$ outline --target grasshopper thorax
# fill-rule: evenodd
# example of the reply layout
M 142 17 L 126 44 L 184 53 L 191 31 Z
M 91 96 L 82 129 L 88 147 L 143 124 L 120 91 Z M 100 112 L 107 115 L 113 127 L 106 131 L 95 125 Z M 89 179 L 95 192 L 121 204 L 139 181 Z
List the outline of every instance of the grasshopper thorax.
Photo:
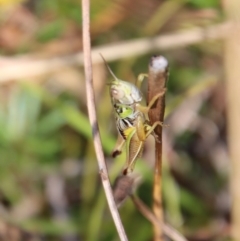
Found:
M 121 119 L 125 119 L 125 118 L 129 117 L 134 114 L 134 108 L 131 106 L 120 104 L 114 104 L 114 107 L 118 117 Z

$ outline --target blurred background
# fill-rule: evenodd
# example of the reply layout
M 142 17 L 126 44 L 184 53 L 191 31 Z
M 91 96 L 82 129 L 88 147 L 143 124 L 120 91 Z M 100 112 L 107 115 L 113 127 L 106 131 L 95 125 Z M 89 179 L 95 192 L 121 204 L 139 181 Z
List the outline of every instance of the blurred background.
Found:
M 119 240 L 108 209 L 99 177 L 87 113 L 82 56 L 82 32 L 81 1 L 75 0 L 0 0 L 0 196 L 0 240 L 93 241 L 104 241 Z M 224 1 L 214 0 L 122 0 L 106 1 L 91 0 L 91 34 L 93 51 L 97 54 L 93 56 L 94 82 L 98 116 L 104 150 L 112 183 L 121 171 L 124 164 L 125 153 L 113 161 L 110 154 L 116 141 L 117 133 L 107 85 L 111 78 L 98 55 L 99 48 L 116 75 L 120 78 L 134 83 L 138 74 L 147 72 L 150 58 L 153 54 L 161 54 L 169 60 L 170 74 L 167 87 L 165 123 L 171 125 L 163 131 L 163 195 L 164 213 L 166 222 L 177 229 L 191 241 L 223 241 L 230 240 L 230 229 L 232 224 L 230 220 L 231 206 L 229 183 L 230 175 L 230 160 L 227 142 L 227 121 L 226 82 L 224 67 L 225 55 L 223 38 L 226 34 L 226 13 Z M 138 211 L 128 199 L 120 209 L 120 214 L 129 239 L 141 241 L 152 240 L 152 226 Z M 147 205 L 151 205 L 154 152 L 154 140 L 150 137 L 146 143 L 143 158 L 137 163 L 135 172 L 142 177 L 136 193 Z M 158 37 L 159 44 L 150 42 L 152 37 Z M 146 82 L 141 89 L 146 97 Z M 211 27 L 211 32 L 204 32 Z

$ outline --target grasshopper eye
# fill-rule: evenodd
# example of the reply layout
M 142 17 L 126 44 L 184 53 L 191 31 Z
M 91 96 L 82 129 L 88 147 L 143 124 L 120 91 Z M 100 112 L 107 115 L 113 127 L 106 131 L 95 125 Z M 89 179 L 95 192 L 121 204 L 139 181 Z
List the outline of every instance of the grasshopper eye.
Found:
M 113 87 L 111 89 L 111 96 L 116 99 L 118 100 L 124 97 L 125 95 L 124 91 L 119 89 L 117 89 Z
M 121 108 L 119 108 L 116 110 L 118 114 L 119 114 L 123 113 L 123 109 Z

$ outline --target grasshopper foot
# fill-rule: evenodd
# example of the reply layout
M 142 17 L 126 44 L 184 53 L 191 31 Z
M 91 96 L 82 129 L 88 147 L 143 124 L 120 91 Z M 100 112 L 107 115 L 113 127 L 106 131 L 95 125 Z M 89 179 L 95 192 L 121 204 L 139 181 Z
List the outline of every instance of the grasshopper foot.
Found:
M 129 169 L 125 168 L 122 173 L 125 177 L 128 173 L 128 170 Z
M 115 158 L 122 153 L 120 150 L 114 150 L 112 153 L 112 157 Z
M 131 174 L 133 172 L 133 168 L 129 167 L 128 167 L 124 168 L 124 169 L 122 173 L 124 176 Z

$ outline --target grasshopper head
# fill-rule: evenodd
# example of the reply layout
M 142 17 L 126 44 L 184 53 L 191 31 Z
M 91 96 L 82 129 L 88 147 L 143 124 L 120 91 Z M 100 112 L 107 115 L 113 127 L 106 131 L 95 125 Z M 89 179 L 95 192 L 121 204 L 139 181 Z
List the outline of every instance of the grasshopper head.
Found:
M 118 102 L 122 104 L 127 104 L 125 105 L 132 104 L 138 102 L 140 102 L 142 98 L 142 96 L 138 88 L 133 84 L 126 81 L 121 80 L 117 78 L 111 69 L 102 55 L 101 56 L 104 62 L 110 73 L 114 79 L 113 81 L 109 83 L 110 87 L 110 95 L 112 99 L 113 103 Z
M 116 79 L 110 83 L 110 95 L 113 100 L 113 102 L 118 102 L 126 105 L 133 104 L 137 102 L 140 102 L 142 98 L 141 94 L 138 88 L 134 85 L 130 83 L 119 79 Z

